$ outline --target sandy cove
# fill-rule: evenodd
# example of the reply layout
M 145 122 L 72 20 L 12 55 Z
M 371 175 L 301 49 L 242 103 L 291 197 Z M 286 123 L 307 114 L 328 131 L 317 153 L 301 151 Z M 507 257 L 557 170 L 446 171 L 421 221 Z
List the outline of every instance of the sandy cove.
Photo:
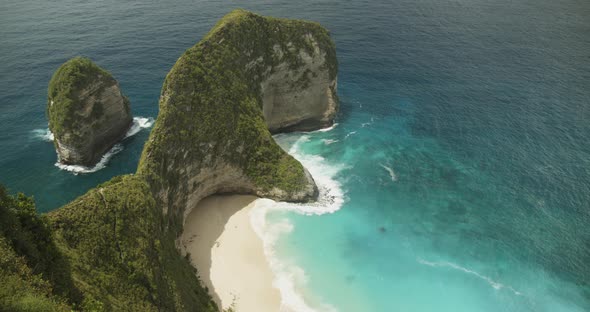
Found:
M 281 301 L 279 290 L 272 286 L 273 274 L 265 257 L 262 240 L 258 237 L 251 226 L 249 214 L 253 207 L 256 197 L 239 195 L 217 195 L 206 198 L 199 203 L 188 216 L 186 221 L 181 239 L 184 251 L 189 252 L 191 261 L 198 269 L 197 273 L 221 309 L 233 308 L 237 312 L 263 311 L 276 312 L 280 310 Z

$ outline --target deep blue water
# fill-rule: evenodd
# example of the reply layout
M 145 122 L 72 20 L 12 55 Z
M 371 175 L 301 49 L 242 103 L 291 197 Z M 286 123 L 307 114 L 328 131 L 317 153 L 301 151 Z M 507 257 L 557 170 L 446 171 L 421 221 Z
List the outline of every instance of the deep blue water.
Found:
M 106 1 L 86 3 L 75 1 L 2 1 L 0 5 L 0 181 L 10 188 L 35 196 L 41 212 L 54 209 L 117 174 L 134 172 L 148 132 L 144 130 L 124 143 L 124 150 L 113 157 L 106 168 L 91 174 L 73 175 L 54 166 L 56 156 L 52 145 L 35 136 L 34 130 L 45 129 L 46 86 L 54 70 L 71 56 L 86 55 L 113 73 L 130 99 L 134 116 L 156 117 L 158 97 L 165 75 L 183 51 L 197 42 L 222 15 L 240 6 L 263 14 L 317 20 L 332 31 L 340 63 L 339 86 L 341 109 L 337 126 L 332 131 L 282 136 L 279 141 L 314 168 L 317 176 L 328 176 L 328 185 L 342 192 L 340 210 L 314 217 L 276 210 L 266 216 L 270 224 L 287 225 L 288 233 L 279 237 L 275 249 L 286 269 L 299 268 L 298 291 L 311 308 L 350 311 L 590 311 L 590 51 L 590 1 L 515 0 L 483 1 L 420 0 L 378 1 L 291 1 L 207 2 L 185 1 Z

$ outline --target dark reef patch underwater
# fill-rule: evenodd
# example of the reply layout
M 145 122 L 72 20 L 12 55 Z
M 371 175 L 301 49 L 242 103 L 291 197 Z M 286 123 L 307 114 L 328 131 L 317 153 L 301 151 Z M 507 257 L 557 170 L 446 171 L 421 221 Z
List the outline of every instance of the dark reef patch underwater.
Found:
M 282 136 L 278 139 L 309 167 L 319 162 L 342 193 L 340 210 L 316 217 L 274 210 L 267 218 L 270 224 L 288 225 L 289 233 L 277 237 L 275 257 L 288 267 L 308 305 L 318 310 L 333 308 L 343 311 L 588 311 L 590 307 L 590 92 L 590 3 L 582 1 L 540 1 L 526 0 L 494 2 L 381 0 L 361 2 L 310 1 L 248 2 L 246 8 L 267 15 L 316 20 L 330 30 L 338 48 L 341 109 L 338 124 L 332 131 Z M 12 190 L 34 195 L 39 211 L 51 211 L 116 175 L 135 172 L 148 131 L 141 132 L 124 142 L 124 150 L 115 155 L 103 170 L 76 176 L 55 167 L 54 146 L 34 137 L 32 130 L 48 128 L 44 113 L 47 83 L 53 71 L 70 56 L 87 55 L 114 74 L 129 97 L 136 115 L 156 117 L 158 97 L 166 74 L 181 53 L 200 39 L 229 8 L 245 3 L 180 1 L 175 3 L 106 1 L 98 3 L 27 1 L 0 4 L 0 148 L 0 180 Z

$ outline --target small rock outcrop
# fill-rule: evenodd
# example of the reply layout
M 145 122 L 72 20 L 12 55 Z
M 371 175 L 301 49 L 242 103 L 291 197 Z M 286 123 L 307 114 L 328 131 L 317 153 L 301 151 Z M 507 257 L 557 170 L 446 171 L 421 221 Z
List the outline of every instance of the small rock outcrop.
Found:
M 98 162 L 104 154 L 115 144 L 124 137 L 132 122 L 129 100 L 121 93 L 119 85 L 112 75 L 86 58 L 76 57 L 61 65 L 54 74 L 49 84 L 48 95 L 47 113 L 49 120 L 49 127 L 54 135 L 54 140 L 60 163 L 72 165 L 92 166 Z

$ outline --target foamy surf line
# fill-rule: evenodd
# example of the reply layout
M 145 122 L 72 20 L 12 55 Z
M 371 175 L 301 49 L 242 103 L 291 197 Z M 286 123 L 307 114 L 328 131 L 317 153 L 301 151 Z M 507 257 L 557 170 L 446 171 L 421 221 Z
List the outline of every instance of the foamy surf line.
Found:
M 463 267 L 458 265 L 451 262 L 432 262 L 419 258 L 417 260 L 419 263 L 433 267 L 448 267 L 474 276 L 485 281 L 496 290 L 499 290 L 503 288 L 507 289 L 511 291 L 516 295 L 522 295 L 522 293 L 514 289 L 513 287 L 505 285 L 494 280 L 487 276 L 485 276 L 477 272 Z
M 154 123 L 154 119 L 151 117 L 135 117 L 134 116 L 132 125 L 130 128 L 127 132 L 124 138 L 127 138 L 132 136 L 138 133 L 143 129 L 146 129 L 152 127 Z
M 318 307 L 311 307 L 306 301 L 302 290 L 305 289 L 307 278 L 304 270 L 298 266 L 280 261 L 275 251 L 275 247 L 280 237 L 291 232 L 295 226 L 286 218 L 274 223 L 267 223 L 267 213 L 274 211 L 290 211 L 304 215 L 319 215 L 335 212 L 341 208 L 345 201 L 345 196 L 340 184 L 335 178 L 338 173 L 343 167 L 330 164 L 321 156 L 306 154 L 301 151 L 301 144 L 310 140 L 309 135 L 302 135 L 291 147 L 288 152 L 305 166 L 313 176 L 319 189 L 319 197 L 317 203 L 305 204 L 278 202 L 268 199 L 257 199 L 250 213 L 250 220 L 252 227 L 263 243 L 265 256 L 274 275 L 273 286 L 280 290 L 281 298 L 281 312 L 292 312 L 337 311 L 334 307 L 328 304 L 322 304 Z
M 332 130 L 338 126 L 338 123 L 335 123 L 330 126 L 325 128 L 317 129 L 319 130 L 303 131 L 296 131 L 297 133 L 306 134 L 320 133 L 324 132 L 328 132 Z M 281 134 L 274 135 L 276 136 L 278 135 L 280 136 Z
M 155 121 L 153 117 L 134 117 L 131 126 L 124 137 L 125 138 L 131 137 L 138 133 L 143 129 L 152 127 Z M 52 142 L 54 141 L 54 137 L 53 133 L 48 128 L 43 129 L 35 129 L 31 131 L 34 138 L 40 139 L 44 141 Z
M 110 159 L 116 154 L 120 152 L 124 149 L 122 144 L 118 143 L 113 146 L 108 152 L 104 154 L 99 162 L 94 167 L 90 167 L 75 165 L 68 165 L 60 163 L 59 161 L 55 163 L 55 166 L 62 170 L 73 172 L 74 174 L 83 173 L 93 173 L 106 167 Z M 133 136 L 140 132 L 142 130 L 152 127 L 155 121 L 153 117 L 134 117 L 131 126 L 125 135 L 123 140 Z M 36 129 L 32 131 L 33 137 L 49 142 L 54 142 L 54 134 L 47 128 L 45 129 Z
M 45 129 L 36 129 L 32 130 L 33 137 L 39 139 L 44 140 L 42 141 L 53 142 L 54 140 L 54 136 L 52 132 L 47 128 Z
M 338 123 L 334 123 L 332 126 L 325 128 L 313 131 L 311 132 L 327 132 L 332 130 L 338 126 Z
M 310 141 L 310 135 L 303 135 L 289 148 L 288 153 L 302 163 L 305 168 L 310 172 L 315 181 L 319 191 L 318 200 L 313 203 L 308 203 L 302 204 L 278 202 L 274 205 L 283 210 L 293 211 L 300 214 L 307 215 L 319 215 L 327 213 L 333 213 L 340 209 L 345 201 L 345 196 L 340 184 L 336 179 L 337 174 L 345 167 L 328 163 L 322 156 L 318 155 L 307 154 L 301 151 L 301 145 L 306 142 Z
M 55 163 L 55 166 L 63 170 L 71 172 L 75 174 L 84 173 L 92 173 L 102 169 L 106 167 L 110 159 L 116 154 L 123 150 L 123 146 L 120 144 L 115 144 L 109 151 L 103 155 L 101 159 L 95 166 L 91 167 L 82 166 L 78 165 L 68 165 L 60 163 L 59 161 Z

